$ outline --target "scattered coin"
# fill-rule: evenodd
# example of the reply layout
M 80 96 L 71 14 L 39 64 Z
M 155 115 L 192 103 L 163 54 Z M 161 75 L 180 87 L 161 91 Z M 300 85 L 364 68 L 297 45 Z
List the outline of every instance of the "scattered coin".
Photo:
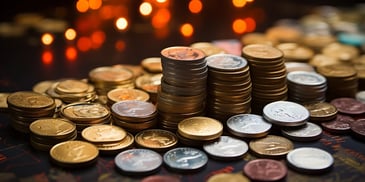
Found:
M 204 152 L 200 150 L 195 148 L 185 147 L 179 147 L 170 150 L 166 152 L 163 156 L 163 160 L 169 169 L 179 172 L 197 171 L 204 167 L 207 163 L 208 161 L 208 157 Z
M 355 119 L 350 116 L 345 115 L 341 114 L 337 114 L 337 116 L 332 120 L 326 122 L 322 122 L 321 125 L 323 128 L 325 130 L 332 133 L 338 134 L 342 134 L 347 133 L 350 131 L 352 122 L 355 122 Z
M 142 179 L 141 182 L 179 182 L 181 181 L 180 177 L 176 175 L 177 176 L 169 175 L 152 175 L 148 176 Z
M 178 141 L 177 136 L 173 133 L 169 131 L 160 129 L 149 129 L 141 131 L 135 135 L 135 141 L 139 146 L 157 151 L 165 151 L 177 145 Z
M 208 141 L 216 139 L 220 137 L 223 132 L 223 125 L 218 121 L 212 118 L 206 117 L 192 117 L 182 120 L 178 125 L 178 130 L 177 132 L 182 136 L 189 139 L 201 141 Z
M 209 154 L 212 158 L 223 160 L 232 160 L 237 159 L 244 156 L 248 150 L 248 146 L 247 143 L 242 140 L 237 139 L 229 136 L 220 136 L 220 138 L 216 141 L 204 144 L 203 147 L 204 151 Z
M 207 182 L 227 182 L 225 181 L 234 182 L 249 182 L 250 180 L 245 176 L 240 173 L 220 173 L 210 176 L 207 180 Z
M 244 174 L 248 176 L 251 180 L 258 181 L 277 181 L 281 180 L 285 178 L 287 174 L 287 167 L 281 162 L 276 160 L 268 159 L 254 159 L 245 164 L 244 168 L 243 169 Z
M 336 118 L 337 112 L 338 111 L 336 107 L 332 104 L 327 102 L 319 102 L 317 103 L 307 104 L 303 106 L 305 107 L 309 110 L 310 114 L 310 120 L 314 122 L 328 121 L 333 119 Z
M 351 126 L 351 130 L 354 135 L 362 140 L 365 140 L 365 119 L 359 119 L 354 122 L 352 122 L 350 126 Z
M 267 135 L 266 137 L 258 139 L 251 140 L 249 144 L 249 146 L 251 150 L 252 151 L 259 156 L 273 158 L 280 157 L 284 156 L 293 149 L 293 144 L 290 140 L 280 136 L 272 135 Z
M 294 102 L 286 101 L 278 101 L 267 104 L 263 109 L 263 117 L 268 121 L 274 124 L 282 126 L 298 126 L 303 125 L 309 120 L 310 114 L 308 110 L 303 106 Z
M 272 124 L 266 121 L 262 116 L 254 114 L 240 114 L 232 116 L 228 119 L 226 123 L 228 128 L 228 131 L 234 135 L 240 137 L 254 138 L 258 138 L 266 136 L 269 132 L 272 126 Z
M 353 98 L 341 97 L 343 98 L 339 98 L 333 99 L 330 103 L 332 104 L 337 108 L 339 112 L 346 114 L 352 114 L 352 115 L 356 114 L 360 114 L 365 113 L 365 104 Z
M 317 140 L 321 138 L 322 131 L 321 127 L 316 124 L 309 122 L 308 121 L 305 125 L 297 127 L 287 127 L 282 129 L 282 135 L 294 141 L 312 141 Z

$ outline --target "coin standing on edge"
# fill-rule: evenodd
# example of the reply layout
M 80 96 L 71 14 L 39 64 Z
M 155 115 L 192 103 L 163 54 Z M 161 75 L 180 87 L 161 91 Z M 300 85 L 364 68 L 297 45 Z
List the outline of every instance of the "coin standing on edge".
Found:
M 185 147 L 178 147 L 180 148 L 175 148 L 168 151 L 164 154 L 163 158 L 164 162 L 167 166 L 169 168 L 176 171 L 182 172 L 195 171 L 200 169 L 204 167 L 208 162 L 208 157 L 204 152 L 200 150 L 195 148 Z
M 245 166 L 244 165 L 243 171 L 251 180 L 258 181 L 277 181 L 283 179 L 287 174 L 287 167 L 281 162 L 276 160 L 270 159 L 257 159 L 249 161 Z

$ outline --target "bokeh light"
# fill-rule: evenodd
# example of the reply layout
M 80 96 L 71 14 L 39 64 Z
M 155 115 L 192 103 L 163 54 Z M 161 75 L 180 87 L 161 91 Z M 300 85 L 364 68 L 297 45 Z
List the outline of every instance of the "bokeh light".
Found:
M 249 17 L 247 18 L 245 18 L 244 21 L 246 22 L 247 28 L 246 32 L 251 32 L 255 31 L 256 27 L 256 22 L 253 18 Z
M 81 51 L 85 52 L 90 50 L 92 47 L 92 40 L 88 37 L 84 36 L 82 37 L 81 37 L 78 39 L 76 44 L 78 49 Z
M 89 8 L 93 10 L 95 10 L 99 9 L 102 5 L 102 0 L 89 0 Z
M 47 45 L 51 45 L 53 43 L 54 39 L 53 35 L 49 33 L 45 33 L 41 36 L 41 40 L 42 44 Z
M 190 12 L 192 13 L 196 13 L 196 14 L 201 12 L 203 7 L 203 5 L 201 1 L 199 0 L 191 0 L 189 3 L 188 7 Z
M 87 0 L 78 0 L 76 3 L 76 8 L 78 12 L 83 13 L 87 12 L 89 8 L 89 1 Z
M 42 58 L 42 63 L 45 65 L 49 65 L 53 63 L 53 57 L 54 59 L 53 52 L 49 50 L 45 50 L 42 52 L 42 56 L 41 60 Z
M 126 45 L 125 41 L 121 40 L 117 40 L 119 41 L 116 41 L 115 46 L 116 51 L 121 52 L 125 50 Z
M 180 33 L 185 37 L 191 37 L 193 35 L 194 31 L 194 27 L 189 23 L 187 23 L 183 24 L 180 28 Z
M 163 9 L 159 9 L 152 18 L 152 26 L 155 28 L 161 28 L 167 25 L 168 22 L 170 21 L 171 15 L 169 10 L 165 8 L 161 8 Z
M 148 16 L 150 15 L 152 11 L 152 7 L 151 3 L 147 2 L 143 2 L 139 7 L 139 12 L 142 13 L 140 14 L 144 16 Z
M 232 24 L 232 28 L 235 33 L 240 34 L 244 33 L 247 29 L 247 25 L 245 21 L 242 19 L 235 19 Z
M 105 41 L 106 37 L 105 33 L 102 31 L 96 31 L 91 34 L 92 47 L 93 49 L 97 49 L 100 48 Z
M 128 25 L 128 22 L 126 18 L 125 17 L 121 17 L 117 19 L 115 24 L 118 30 L 123 30 L 127 29 Z
M 245 6 L 247 2 L 247 0 L 232 0 L 232 5 L 233 3 L 234 7 L 241 8 Z
M 77 35 L 76 31 L 72 28 L 68 28 L 65 32 L 64 35 L 67 41 L 68 40 L 74 40 L 75 39 Z
M 69 60 L 67 61 L 72 62 L 76 60 L 77 58 L 78 52 L 77 54 L 77 50 L 74 46 L 70 46 L 66 48 L 65 53 L 66 60 Z

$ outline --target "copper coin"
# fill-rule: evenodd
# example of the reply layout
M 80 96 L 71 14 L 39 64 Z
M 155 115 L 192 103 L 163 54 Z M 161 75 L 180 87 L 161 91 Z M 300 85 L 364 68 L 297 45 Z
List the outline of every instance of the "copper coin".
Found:
M 357 100 L 353 98 L 341 97 L 343 98 L 337 98 L 332 100 L 331 103 L 332 104 L 337 108 L 339 112 L 346 114 L 360 114 L 365 113 L 365 104 L 364 104 Z
M 286 176 L 287 172 L 287 168 L 283 163 L 276 160 L 268 159 L 256 159 L 251 161 L 250 161 L 244 166 L 243 170 L 246 175 L 252 180 L 257 181 L 277 181 L 284 178 Z
M 352 123 L 351 124 L 351 131 L 357 136 L 363 138 L 361 139 L 365 139 L 365 119 L 360 119 Z
M 355 120 L 351 117 L 346 115 L 338 114 L 337 114 L 336 118 L 330 121 L 321 123 L 321 125 L 323 128 L 323 129 L 332 133 L 345 133 L 350 131 L 351 125 Z

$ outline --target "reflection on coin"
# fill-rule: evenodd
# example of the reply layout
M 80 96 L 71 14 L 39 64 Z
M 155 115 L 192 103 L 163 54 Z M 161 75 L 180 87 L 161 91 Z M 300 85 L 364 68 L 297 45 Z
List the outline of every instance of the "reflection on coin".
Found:
M 180 148 L 175 148 L 168 151 L 164 154 L 163 158 L 164 162 L 170 169 L 183 172 L 186 171 L 193 171 L 198 170 L 205 166 L 208 162 L 208 158 L 206 154 L 202 151 L 198 149 L 194 148 L 186 147 L 178 147 Z
M 112 155 L 117 154 L 121 151 L 128 148 L 132 147 L 134 142 L 134 136 L 130 133 L 128 132 L 126 136 L 123 140 L 116 143 L 110 144 L 95 144 L 97 148 L 98 148 L 101 153 L 106 154 L 110 154 Z
M 325 102 L 318 102 L 320 103 L 316 103 L 304 105 L 309 111 L 310 113 L 310 120 L 313 121 L 327 121 L 332 119 L 336 117 L 337 113 L 337 108 L 332 104 Z
M 118 168 L 122 172 L 127 175 L 145 175 L 150 174 L 157 171 L 163 163 L 161 155 L 156 152 L 152 150 L 146 149 L 130 149 L 120 153 L 116 156 L 114 160 L 115 164 Z
M 286 101 L 276 101 L 266 105 L 263 109 L 263 117 L 268 121 L 274 124 L 280 125 L 283 126 L 298 126 L 302 125 L 306 123 L 310 116 L 310 114 L 308 110 L 303 106 L 294 102 Z
M 111 125 L 104 124 L 102 125 L 93 125 L 83 129 L 81 134 L 84 139 L 90 142 L 95 143 L 108 143 L 117 142 L 123 140 L 126 136 L 126 131 L 120 127 Z
M 178 133 L 184 137 L 187 138 L 197 140 L 213 140 L 219 138 L 223 131 L 223 126 L 219 121 L 212 118 L 206 117 L 190 117 L 179 122 L 178 127 Z
M 143 147 L 145 148 L 154 149 L 159 151 L 163 150 L 168 149 L 176 145 L 178 141 L 177 136 L 173 133 L 169 131 L 160 129 L 147 129 L 149 130 L 145 130 L 141 131 L 135 135 L 135 140 L 138 145 Z
M 321 125 L 323 128 L 325 130 L 332 133 L 339 134 L 347 133 L 350 131 L 351 127 L 351 123 L 355 122 L 355 119 L 354 119 L 350 116 L 345 115 L 341 114 L 337 114 L 335 118 L 334 119 L 327 122 L 322 122 Z
M 244 166 L 243 170 L 246 175 L 252 180 L 257 181 L 277 181 L 284 178 L 287 174 L 287 167 L 281 162 L 276 160 L 268 159 L 256 159 L 250 161 Z
M 243 156 L 248 151 L 248 147 L 247 143 L 241 140 L 233 138 L 229 136 L 221 136 L 218 140 L 204 145 L 203 146 L 204 151 L 206 152 L 214 158 L 223 160 L 236 159 Z
M 293 150 L 288 153 L 286 158 L 289 165 L 291 167 L 296 170 L 300 172 L 317 173 L 323 172 L 327 170 L 333 165 L 334 161 L 334 160 L 331 154 L 323 150 L 318 148 L 308 147 L 302 147 Z
M 343 98 L 338 98 L 334 99 L 329 103 L 333 104 L 337 108 L 339 112 L 346 114 L 360 114 L 365 113 L 365 104 L 353 98 L 341 97 Z
M 250 180 L 245 176 L 240 173 L 218 173 L 213 175 L 208 178 L 207 182 L 249 182 Z
M 26 91 L 20 91 L 12 93 L 7 97 L 8 108 L 9 107 L 13 107 L 21 109 L 40 109 L 44 108 L 51 107 L 54 105 L 54 101 L 55 100 L 50 97 L 49 96 L 34 92 Z
M 293 149 L 293 143 L 289 140 L 283 137 L 279 136 L 271 135 L 267 135 L 266 137 L 258 139 L 252 140 L 250 141 L 249 146 L 252 151 L 259 156 L 268 157 L 280 157 L 286 155 L 287 153 Z
M 136 117 L 143 118 L 151 116 L 152 114 L 156 112 L 156 108 L 152 103 L 144 101 L 132 100 L 128 100 L 124 101 L 119 101 L 112 105 L 111 110 L 115 113 L 121 116 L 128 117 Z
M 60 136 L 58 137 L 66 136 L 72 133 L 76 130 L 76 128 L 75 124 L 67 120 L 58 118 L 44 118 L 36 120 L 30 124 L 29 128 L 32 133 L 37 135 L 39 136 L 56 137 Z
M 286 137 L 292 140 L 297 141 L 311 141 L 320 139 L 322 132 L 322 131 L 321 127 L 313 123 L 309 122 L 308 121 L 305 125 L 297 127 L 287 127 L 282 129 L 282 134 Z
M 271 128 L 272 124 L 265 121 L 263 117 L 259 115 L 253 114 L 239 114 L 231 117 L 227 120 L 227 125 L 228 129 L 232 134 L 240 137 L 257 138 L 261 137 L 266 136 Z

